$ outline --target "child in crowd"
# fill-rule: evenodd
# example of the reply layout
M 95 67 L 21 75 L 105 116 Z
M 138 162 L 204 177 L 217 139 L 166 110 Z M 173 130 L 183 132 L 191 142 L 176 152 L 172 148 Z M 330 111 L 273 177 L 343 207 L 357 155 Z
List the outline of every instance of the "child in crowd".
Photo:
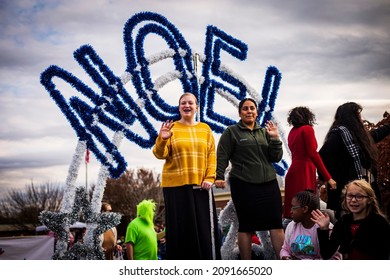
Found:
M 301 191 L 294 195 L 291 202 L 291 213 L 292 221 L 287 226 L 285 233 L 285 238 L 280 255 L 281 260 L 297 259 L 301 260 L 312 259 L 321 259 L 319 243 L 317 233 L 317 228 L 319 227 L 315 222 L 311 220 L 311 212 L 319 208 L 318 200 L 312 192 L 308 191 Z M 333 255 L 333 259 L 340 259 L 341 255 L 335 251 Z M 331 223 L 329 227 L 332 227 Z
M 330 258 L 337 249 L 343 254 L 343 259 L 360 260 L 366 259 L 377 260 L 381 259 L 385 260 L 389 260 L 390 248 L 390 226 L 388 222 L 380 211 L 374 191 L 369 183 L 364 180 L 354 180 L 346 185 L 343 191 L 343 198 L 342 207 L 347 213 L 342 216 L 336 223 L 331 234 L 329 236 L 329 216 L 318 210 L 312 210 L 312 221 L 316 223 L 319 227 L 318 234 L 320 245 L 321 256 L 325 259 Z

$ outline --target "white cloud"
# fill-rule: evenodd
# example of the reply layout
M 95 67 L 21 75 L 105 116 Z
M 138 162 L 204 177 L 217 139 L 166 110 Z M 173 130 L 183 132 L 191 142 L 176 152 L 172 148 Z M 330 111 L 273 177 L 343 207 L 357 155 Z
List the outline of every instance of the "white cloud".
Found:
M 295 106 L 310 106 L 317 116 L 316 136 L 320 145 L 333 119 L 337 106 L 347 101 L 356 101 L 364 106 L 363 115 L 373 122 L 379 121 L 384 111 L 390 109 L 390 101 L 388 94 L 390 87 L 390 69 L 389 2 L 380 0 L 272 1 L 227 0 L 211 1 L 140 1 L 52 1 L 7 1 L 0 3 L 0 118 L 2 122 L 0 129 L 0 189 L 4 191 L 8 187 L 22 187 L 30 182 L 65 181 L 69 165 L 77 143 L 76 134 L 40 82 L 40 73 L 50 65 L 56 65 L 73 73 L 93 88 L 93 84 L 73 57 L 73 52 L 84 44 L 90 44 L 116 75 L 120 76 L 126 68 L 123 40 L 123 28 L 128 19 L 136 13 L 143 11 L 152 11 L 162 14 L 178 28 L 194 51 L 203 53 L 206 27 L 212 24 L 249 45 L 247 60 L 242 62 L 224 55 L 222 61 L 243 77 L 260 93 L 266 69 L 270 64 L 278 67 L 283 76 L 274 113 L 286 133 L 290 130 L 286 124 L 287 111 Z M 155 158 L 150 151 L 124 140 L 120 148 L 130 167 L 138 168 L 142 166 L 160 171 L 163 163 Z M 180 88 L 177 84 L 165 87 L 162 93 L 174 105 Z M 91 182 L 95 181 L 99 166 L 93 159 L 89 168 Z M 162 51 L 151 42 L 146 47 L 149 54 Z M 229 117 L 237 119 L 237 111 L 224 106 Z M 78 94 L 69 89 L 64 93 L 68 96 Z M 84 171 L 80 170 L 80 185 L 84 180 Z M 165 67 L 156 68 L 156 73 L 164 73 Z

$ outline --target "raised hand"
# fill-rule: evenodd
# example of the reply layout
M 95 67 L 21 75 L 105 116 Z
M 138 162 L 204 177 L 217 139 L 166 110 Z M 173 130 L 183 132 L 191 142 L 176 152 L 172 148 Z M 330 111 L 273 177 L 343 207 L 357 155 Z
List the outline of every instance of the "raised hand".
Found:
M 267 121 L 266 124 L 266 129 L 268 133 L 271 137 L 272 138 L 279 138 L 278 124 L 277 126 L 277 124 L 272 122 L 273 121 Z
M 162 124 L 161 129 L 160 127 L 159 135 L 162 139 L 166 140 L 170 138 L 173 134 L 171 130 L 174 125 L 173 121 L 171 120 L 163 123 Z
M 320 229 L 324 230 L 329 229 L 330 219 L 327 213 L 323 213 L 318 209 L 314 210 L 313 210 L 311 214 L 312 214 L 311 220 L 316 223 L 317 223 L 320 228 Z

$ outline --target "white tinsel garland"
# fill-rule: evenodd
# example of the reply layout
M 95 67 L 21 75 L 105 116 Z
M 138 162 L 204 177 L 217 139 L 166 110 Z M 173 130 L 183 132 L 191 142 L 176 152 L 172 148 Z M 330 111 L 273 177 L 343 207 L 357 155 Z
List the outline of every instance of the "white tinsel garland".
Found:
M 238 259 L 234 253 L 234 249 L 238 246 L 236 244 L 237 239 L 238 227 L 238 220 L 236 214 L 234 205 L 231 199 L 229 201 L 222 211 L 220 213 L 219 217 L 219 221 L 221 224 L 222 228 L 229 226 L 229 230 L 227 234 L 224 242 L 221 247 L 221 258 L 224 260 L 231 260 Z
M 157 91 L 170 82 L 180 78 L 182 77 L 182 73 L 179 71 L 171 71 L 157 78 L 154 82 L 154 89 Z
M 83 156 L 86 150 L 86 141 L 78 141 L 75 152 L 68 170 L 68 175 L 66 181 L 63 200 L 61 207 L 61 212 L 69 213 L 71 210 L 72 204 L 74 200 L 75 194 L 75 186 L 79 171 L 81 164 L 83 160 Z
M 176 53 L 175 50 L 171 49 L 168 49 L 152 55 L 146 58 L 146 60 L 150 65 L 153 64 L 154 64 L 167 58 L 172 58 L 175 54 Z
M 258 103 L 261 101 L 260 97 L 256 90 L 252 87 L 250 85 L 243 77 L 234 71 L 229 67 L 226 65 L 222 63 L 221 62 L 220 70 L 227 73 L 233 77 L 238 80 L 245 85 L 248 95 L 251 97 Z
M 229 226 L 229 230 L 226 236 L 225 241 L 222 245 L 221 250 L 221 256 L 223 260 L 235 260 L 239 259 L 239 250 L 237 244 L 238 230 L 239 224 L 234 205 L 232 200 L 230 200 L 225 207 L 220 213 L 219 217 L 219 221 L 222 227 L 223 228 Z M 262 245 L 252 244 L 252 250 L 254 254 L 257 259 L 271 260 L 276 259 L 275 254 L 270 240 L 269 231 L 260 231 L 256 232 Z
M 121 81 L 123 85 L 124 85 L 131 80 L 132 76 L 129 72 L 124 72 L 121 76 Z
M 141 38 L 139 42 L 143 42 L 143 36 L 154 31 L 157 23 L 168 27 L 172 39 L 177 45 L 169 44 L 172 48 L 146 58 L 144 56 L 143 43 L 135 44 L 127 35 L 131 33 L 133 24 L 126 25 L 124 34 L 128 67 L 119 79 L 88 44 L 75 51 L 75 58 L 103 91 L 96 93 L 70 73 L 56 66 L 49 67 L 41 76 L 41 81 L 72 125 L 78 137 L 84 141 L 79 141 L 69 169 L 62 208 L 59 213 L 43 212 L 41 217 L 60 237 L 57 243 L 55 258 L 60 259 L 101 259 L 103 255 L 97 240 L 103 231 L 119 223 L 117 213 L 112 213 L 108 216 L 100 213 L 101 203 L 108 176 L 118 177 L 127 164 L 117 150 L 124 136 L 145 148 L 149 148 L 157 134 L 142 112 L 143 108 L 153 117 L 160 120 L 170 115 L 163 114 L 158 103 L 151 104 L 161 88 L 175 79 L 181 79 L 184 90 L 192 91 L 202 97 L 198 90 L 200 84 L 207 90 L 211 85 L 208 75 L 200 76 L 191 68 L 191 50 L 179 32 L 163 17 L 154 13 L 146 12 L 133 17 L 134 24 L 150 20 L 156 23 L 145 26 L 147 33 L 137 35 Z M 101 164 L 96 186 L 90 202 L 86 200 L 86 194 L 74 186 L 87 147 L 93 152 Z M 207 58 L 207 66 L 203 69 L 211 74 L 211 61 L 215 60 L 221 68 L 217 70 L 227 74 L 225 82 L 237 87 L 240 82 L 245 86 L 247 94 L 259 102 L 260 98 L 244 79 L 220 61 L 220 53 L 211 52 L 213 44 L 206 44 L 205 52 L 212 56 Z M 78 244 L 72 249 L 67 251 L 67 240 L 70 223 L 75 222 L 81 213 L 87 217 L 87 229 L 83 245 Z M 68 103 L 52 81 L 55 76 L 61 78 L 89 99 L 96 107 L 91 107 L 77 97 L 73 97 Z M 180 68 L 159 77 L 152 83 L 148 66 L 167 58 L 174 58 L 176 67 Z M 212 35 L 223 36 L 227 44 L 243 46 L 242 43 L 214 27 L 208 28 L 206 41 L 210 42 Z M 132 122 L 136 117 L 150 137 L 146 139 L 130 130 Z M 238 100 L 232 97 L 235 95 L 217 87 L 217 93 L 238 108 Z M 132 81 L 139 98 L 134 101 L 122 86 Z M 111 144 L 98 124 L 103 124 L 115 132 Z M 263 102 L 265 112 L 269 113 L 267 119 L 272 112 L 276 95 L 274 90 L 270 108 L 268 99 Z M 210 95 L 212 101 L 201 99 L 199 107 L 205 108 L 214 102 L 214 96 Z M 238 224 L 234 221 L 229 232 L 236 239 Z M 239 56 L 227 50 L 231 55 L 243 60 L 248 49 L 239 47 L 243 55 Z M 107 149 L 104 156 L 96 146 L 95 139 Z M 225 248 L 224 255 L 227 259 L 237 248 Z M 177 108 L 173 106 L 166 108 L 167 114 L 175 115 Z M 226 123 L 229 119 L 220 115 L 216 122 Z M 206 60 L 206 55 L 195 55 L 203 64 Z M 197 119 L 202 119 L 204 111 L 199 109 Z M 122 115 L 130 116 L 124 122 Z M 218 127 L 210 124 L 215 132 Z M 89 122 L 93 128 L 84 125 Z M 266 85 L 272 83 L 268 78 Z M 120 168 L 113 167 L 116 162 Z M 230 213 L 228 208 L 225 214 Z
M 215 91 L 222 97 L 226 100 L 232 104 L 237 108 L 238 108 L 239 102 L 237 99 L 232 96 L 231 95 L 231 94 L 224 90 L 219 88 L 218 87 Z

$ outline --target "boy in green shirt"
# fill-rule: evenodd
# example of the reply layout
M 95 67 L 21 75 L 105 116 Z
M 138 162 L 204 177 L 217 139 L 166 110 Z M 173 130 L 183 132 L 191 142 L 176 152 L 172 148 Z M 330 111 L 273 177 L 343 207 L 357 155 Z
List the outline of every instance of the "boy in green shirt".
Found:
M 137 205 L 137 216 L 134 220 L 130 222 L 127 228 L 125 241 L 126 245 L 128 260 L 157 260 L 157 240 L 163 237 L 164 233 L 159 233 L 158 236 L 154 229 L 154 225 L 153 220 L 156 207 L 156 203 L 151 200 L 144 200 Z

